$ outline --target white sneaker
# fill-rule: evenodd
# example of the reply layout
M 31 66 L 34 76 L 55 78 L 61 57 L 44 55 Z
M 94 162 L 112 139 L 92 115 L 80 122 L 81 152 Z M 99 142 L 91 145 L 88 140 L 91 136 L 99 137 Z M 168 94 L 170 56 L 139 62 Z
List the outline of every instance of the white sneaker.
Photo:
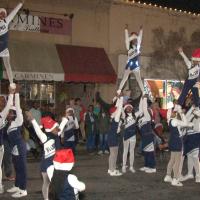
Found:
M 145 167 L 143 167 L 138 170 L 142 171 L 145 171 L 149 168 Z
M 200 176 L 198 175 L 196 175 L 195 180 L 196 183 L 200 183 Z
M 134 168 L 132 167 L 130 167 L 129 170 L 133 173 L 135 173 L 136 172 Z
M 104 150 L 106 151 L 103 153 L 108 154 L 109 154 L 109 151 L 108 150 Z
M 171 176 L 167 175 L 166 175 L 164 179 L 164 182 L 170 182 L 171 184 L 172 180 Z
M 19 191 L 19 188 L 14 186 L 6 191 L 9 193 L 14 193 Z
M 111 175 L 109 176 L 121 176 L 123 174 L 121 173 L 117 170 L 115 170 L 109 174 Z
M 175 186 L 182 187 L 183 185 L 180 181 L 174 178 L 173 179 L 171 183 L 172 186 Z
M 112 172 L 109 168 L 107 172 L 109 174 Z
M 103 153 L 104 152 L 100 150 L 99 152 L 98 150 L 98 155 L 102 155 Z
M 123 166 L 122 169 L 122 173 L 126 173 L 126 166 Z
M 156 173 L 156 168 L 148 168 L 144 171 L 147 173 Z
M 193 174 L 188 174 L 179 178 L 179 181 L 183 182 L 187 180 L 192 179 L 194 178 Z
M 0 186 L 0 194 L 3 194 L 4 192 L 4 186 L 2 186 L 4 185 Z
M 20 198 L 26 196 L 27 196 L 27 191 L 25 190 L 20 190 L 19 188 L 19 191 L 13 194 L 12 195 L 13 198 Z

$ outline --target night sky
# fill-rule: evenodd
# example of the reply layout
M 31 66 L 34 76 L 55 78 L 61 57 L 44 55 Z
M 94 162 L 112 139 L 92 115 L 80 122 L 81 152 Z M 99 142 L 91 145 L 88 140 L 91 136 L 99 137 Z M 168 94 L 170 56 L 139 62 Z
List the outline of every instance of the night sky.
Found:
M 193 13 L 200 13 L 200 0 L 135 0 L 135 2 L 138 2 L 139 1 L 143 3 L 145 2 L 146 3 L 150 3 L 160 5 L 164 7 L 172 8 L 176 9 L 174 8 L 185 11 L 189 11 Z

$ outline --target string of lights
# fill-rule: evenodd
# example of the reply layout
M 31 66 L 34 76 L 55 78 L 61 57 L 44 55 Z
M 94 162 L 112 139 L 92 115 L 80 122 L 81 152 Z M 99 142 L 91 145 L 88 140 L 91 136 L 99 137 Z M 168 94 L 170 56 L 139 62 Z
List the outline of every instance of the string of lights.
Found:
M 193 12 L 180 9 L 169 7 L 163 6 L 156 4 L 144 2 L 137 0 L 119 0 L 123 3 L 125 3 L 131 5 L 137 5 L 146 6 L 148 7 L 160 9 L 167 10 L 167 11 L 179 13 L 186 14 L 193 17 L 199 17 L 200 15 L 200 13 L 197 13 Z

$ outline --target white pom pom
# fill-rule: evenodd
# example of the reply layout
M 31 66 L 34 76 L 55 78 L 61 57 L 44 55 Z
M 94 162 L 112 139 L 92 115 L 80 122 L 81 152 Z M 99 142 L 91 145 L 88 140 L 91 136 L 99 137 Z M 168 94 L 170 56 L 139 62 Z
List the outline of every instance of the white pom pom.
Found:
M 16 84 L 15 83 L 11 83 L 10 86 L 12 89 L 16 89 Z

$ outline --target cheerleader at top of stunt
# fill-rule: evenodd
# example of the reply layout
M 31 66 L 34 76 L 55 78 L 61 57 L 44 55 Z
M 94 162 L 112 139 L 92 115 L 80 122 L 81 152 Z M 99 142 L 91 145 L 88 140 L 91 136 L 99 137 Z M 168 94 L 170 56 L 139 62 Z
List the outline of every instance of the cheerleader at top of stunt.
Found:
M 179 97 L 178 102 L 179 106 L 182 106 L 184 103 L 190 89 L 193 95 L 193 101 L 197 110 L 199 109 L 199 98 L 198 89 L 196 86 L 196 85 L 198 81 L 200 66 L 200 48 L 196 49 L 193 51 L 191 61 L 190 61 L 184 53 L 182 48 L 180 47 L 178 50 L 179 53 L 182 57 L 183 58 L 188 69 L 188 75 L 187 79 L 186 79 L 180 96 Z
M 135 76 L 142 93 L 144 93 L 144 87 L 141 79 L 140 70 L 140 65 L 139 61 L 140 49 L 142 40 L 143 30 L 141 25 L 140 29 L 139 34 L 132 32 L 129 37 L 128 29 L 128 25 L 126 23 L 125 30 L 125 40 L 126 48 L 128 52 L 128 58 L 123 77 L 118 90 L 117 93 L 119 95 L 130 74 L 133 72 Z
M 10 56 L 8 48 L 8 33 L 9 27 L 8 27 L 10 23 L 14 18 L 17 13 L 21 8 L 23 5 L 24 1 L 23 1 L 17 5 L 10 13 L 8 16 L 7 13 L 6 9 L 2 8 L 0 8 L 0 56 L 3 60 L 8 77 L 9 81 L 10 82 L 12 87 L 14 88 L 15 85 L 13 83 L 13 76 L 10 63 Z

